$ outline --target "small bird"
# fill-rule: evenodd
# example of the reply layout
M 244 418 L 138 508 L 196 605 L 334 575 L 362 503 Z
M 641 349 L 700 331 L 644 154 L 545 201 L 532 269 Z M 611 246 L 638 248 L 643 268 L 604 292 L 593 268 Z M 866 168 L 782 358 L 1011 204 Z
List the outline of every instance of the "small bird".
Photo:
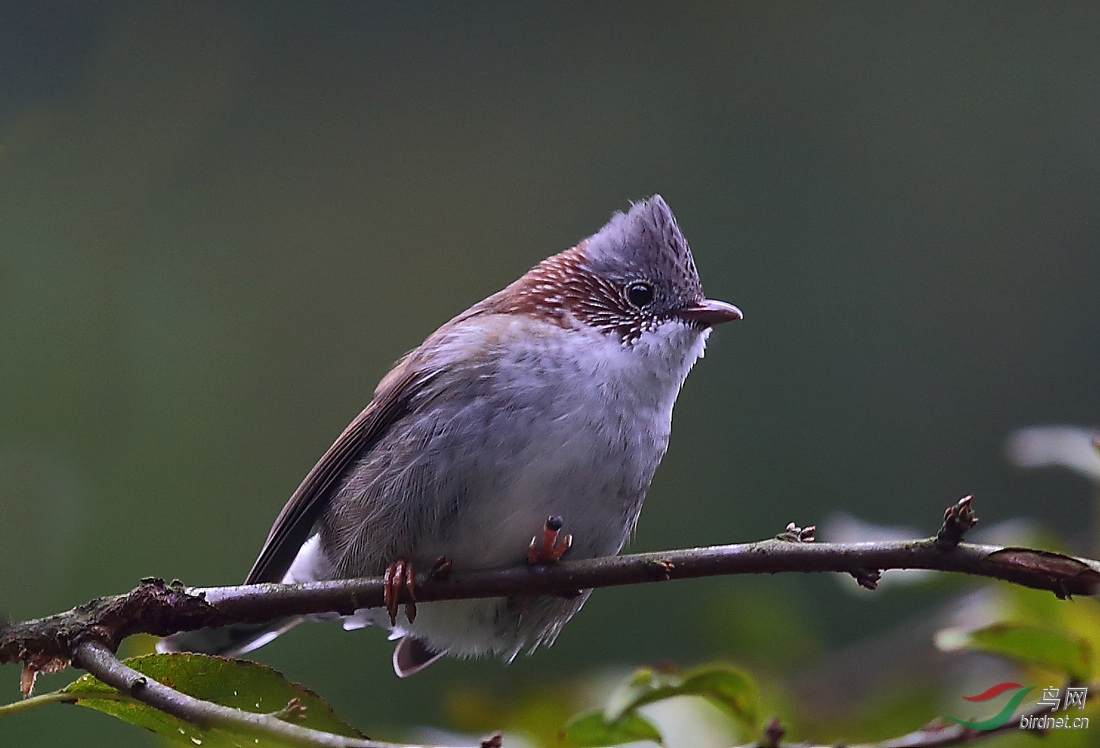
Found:
M 666 202 L 658 194 L 614 215 L 596 234 L 538 264 L 518 280 L 451 319 L 400 360 L 380 382 L 371 401 L 313 467 L 278 516 L 245 583 L 310 581 L 385 575 L 386 608 L 361 610 L 345 621 L 345 627 L 387 626 L 398 641 L 392 660 L 396 674 L 405 678 L 445 655 L 465 657 L 494 653 L 510 660 L 520 652 L 551 644 L 563 625 L 582 607 L 590 590 L 571 598 L 552 596 L 443 601 L 404 606 L 405 618 L 398 620 L 403 587 L 412 593 L 413 572 L 444 564 L 455 569 L 480 570 L 618 554 L 634 528 L 650 483 L 668 445 L 674 401 L 714 325 L 743 317 L 738 307 L 705 297 L 688 244 Z M 181 633 L 164 639 L 157 648 L 231 654 L 252 650 L 302 620 L 296 618 L 259 627 L 243 625 Z

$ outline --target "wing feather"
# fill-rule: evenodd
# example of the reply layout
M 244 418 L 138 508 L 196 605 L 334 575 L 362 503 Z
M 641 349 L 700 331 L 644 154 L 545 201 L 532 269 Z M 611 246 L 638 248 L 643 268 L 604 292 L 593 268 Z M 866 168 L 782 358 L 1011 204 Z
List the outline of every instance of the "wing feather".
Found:
M 339 490 L 347 474 L 367 451 L 373 448 L 395 423 L 408 414 L 410 402 L 434 377 L 432 373 L 411 365 L 412 356 L 408 356 L 383 379 L 370 403 L 346 428 L 307 475 L 277 517 L 256 561 L 246 579 L 246 583 L 280 582 L 302 545 L 308 538 L 335 491 Z

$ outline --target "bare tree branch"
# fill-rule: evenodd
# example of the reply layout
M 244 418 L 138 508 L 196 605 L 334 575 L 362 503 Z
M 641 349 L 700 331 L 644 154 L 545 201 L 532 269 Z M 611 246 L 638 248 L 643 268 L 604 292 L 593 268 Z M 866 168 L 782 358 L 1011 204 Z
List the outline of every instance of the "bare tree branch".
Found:
M 960 543 L 962 533 L 976 522 L 967 497 L 947 510 L 944 525 L 936 537 L 921 540 L 844 544 L 798 542 L 812 537 L 812 528 L 790 528 L 777 539 L 749 543 L 620 556 L 502 569 L 419 575 L 416 581 L 416 601 L 422 603 L 440 600 L 545 594 L 566 594 L 582 589 L 722 575 L 792 572 L 834 572 L 850 574 L 862 585 L 873 588 L 883 569 L 928 569 L 1002 580 L 1055 593 L 1060 598 L 1096 594 L 1100 586 L 1100 562 L 1037 549 Z M 0 664 L 23 662 L 26 675 L 64 668 L 79 642 L 94 638 L 114 649 L 123 638 L 137 632 L 164 635 L 178 631 L 236 623 L 262 623 L 289 616 L 322 613 L 352 614 L 357 609 L 383 606 L 383 583 L 380 577 L 287 585 L 271 584 L 193 588 L 149 578 L 128 594 L 96 599 L 64 613 L 0 628 Z
M 723 575 L 789 572 L 838 572 L 860 577 L 871 571 L 895 569 L 929 569 L 1003 580 L 1053 592 L 1059 597 L 1096 594 L 1100 581 L 1100 562 L 1035 549 L 965 544 L 945 550 L 929 539 L 925 540 L 848 544 L 816 543 L 811 544 L 791 543 L 777 540 L 601 558 L 543 566 L 452 573 L 445 579 L 417 576 L 416 602 L 504 596 L 565 593 L 583 589 Z M 227 621 L 260 623 L 285 616 L 330 612 L 350 615 L 355 609 L 382 606 L 382 580 L 375 578 L 286 585 L 270 584 L 188 589 L 189 593 L 200 596 Z

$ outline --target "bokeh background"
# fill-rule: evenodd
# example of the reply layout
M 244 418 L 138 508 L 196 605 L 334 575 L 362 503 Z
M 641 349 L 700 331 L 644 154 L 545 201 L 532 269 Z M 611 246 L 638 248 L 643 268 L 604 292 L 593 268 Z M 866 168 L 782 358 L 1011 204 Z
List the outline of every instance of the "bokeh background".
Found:
M 710 295 L 739 304 L 746 320 L 719 329 L 677 404 L 671 447 L 651 491 L 632 549 L 645 550 L 756 539 L 842 512 L 931 534 L 945 505 L 972 492 L 984 525 L 1024 516 L 1074 548 L 1086 543 L 1091 491 L 1079 477 L 1012 469 L 1002 447 L 1012 429 L 1037 422 L 1094 422 L 1100 369 L 1100 5 L 1023 3 L 733 3 L 465 4 L 41 2 L 0 4 L 0 612 L 17 619 L 51 613 L 154 575 L 201 585 L 242 580 L 284 499 L 368 397 L 390 364 L 443 321 L 594 230 L 631 200 L 660 191 L 676 211 Z M 404 682 L 393 677 L 383 633 L 343 634 L 337 626 L 302 626 L 256 656 L 319 691 L 344 716 L 377 737 L 403 736 L 411 725 L 461 726 L 467 705 L 508 705 L 590 669 L 727 657 L 785 663 L 790 674 L 864 638 L 885 635 L 959 586 L 851 597 L 828 576 L 725 579 L 599 591 L 551 649 L 513 663 L 445 661 Z M 99 744 L 151 746 L 154 739 L 98 713 L 54 707 L 3 720 L 0 743 L 24 746 L 73 744 L 91 731 Z M 17 697 L 17 671 L 0 672 L 5 702 Z

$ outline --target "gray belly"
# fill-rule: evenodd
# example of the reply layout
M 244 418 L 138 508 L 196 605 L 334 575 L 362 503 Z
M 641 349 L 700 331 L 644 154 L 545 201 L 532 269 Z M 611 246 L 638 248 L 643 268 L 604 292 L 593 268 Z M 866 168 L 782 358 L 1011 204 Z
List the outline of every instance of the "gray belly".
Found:
M 523 563 L 528 543 L 550 515 L 561 515 L 574 540 L 571 557 L 589 557 L 618 552 L 637 519 L 643 497 L 667 443 L 667 433 L 646 443 L 629 431 L 626 417 L 586 407 L 583 397 L 523 401 L 489 396 L 455 408 L 453 403 L 399 423 L 357 466 L 326 514 L 323 539 L 340 577 L 376 574 L 399 556 L 426 565 L 445 554 L 462 568 L 490 568 Z
M 681 378 L 659 392 L 633 389 L 615 381 L 616 371 L 582 371 L 566 349 L 556 353 L 541 346 L 536 356 L 492 363 L 483 370 L 450 372 L 440 377 L 438 389 L 414 404 L 416 415 L 403 417 L 359 462 L 331 502 L 322 522 L 321 543 L 332 577 L 379 575 L 394 559 L 404 558 L 423 571 L 442 555 L 452 560 L 455 570 L 525 565 L 528 545 L 550 515 L 561 515 L 574 544 L 565 558 L 583 558 L 618 553 L 635 524 L 648 486 L 667 445 L 672 403 Z M 513 655 L 524 647 L 549 641 L 585 600 L 547 597 L 446 602 L 420 606 L 415 625 L 404 630 L 452 654 L 478 654 L 489 651 Z

